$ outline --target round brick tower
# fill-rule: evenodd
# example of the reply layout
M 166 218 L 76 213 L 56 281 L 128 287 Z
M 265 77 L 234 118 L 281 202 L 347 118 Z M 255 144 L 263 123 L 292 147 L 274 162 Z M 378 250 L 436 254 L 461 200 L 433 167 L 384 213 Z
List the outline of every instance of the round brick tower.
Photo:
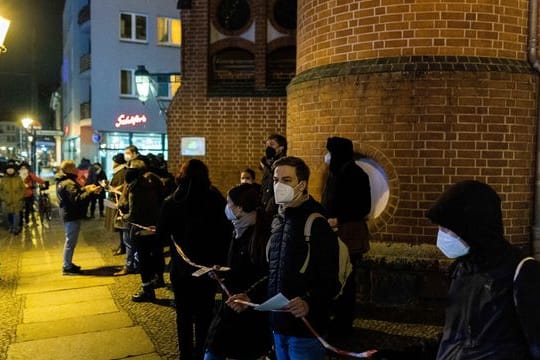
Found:
M 475 179 L 491 184 L 501 194 L 507 238 L 513 243 L 528 245 L 532 218 L 536 139 L 536 98 L 537 76 L 526 61 L 528 2 L 513 0 L 464 1 L 374 0 L 298 0 L 297 75 L 288 87 L 287 104 L 287 130 L 290 152 L 305 159 L 314 171 L 311 189 L 314 194 L 320 193 L 323 156 L 327 137 L 340 136 L 352 139 L 357 152 L 374 160 L 382 167 L 388 180 L 389 200 L 381 215 L 369 223 L 376 240 L 412 243 L 434 243 L 436 229 L 425 217 L 425 212 L 448 185 L 464 179 Z

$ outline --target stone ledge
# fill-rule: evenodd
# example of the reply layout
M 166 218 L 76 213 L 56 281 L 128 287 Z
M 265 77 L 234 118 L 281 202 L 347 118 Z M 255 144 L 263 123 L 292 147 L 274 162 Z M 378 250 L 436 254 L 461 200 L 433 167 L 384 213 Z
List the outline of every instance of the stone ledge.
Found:
M 354 75 L 376 73 L 399 72 L 409 72 L 420 73 L 432 71 L 439 71 L 492 72 L 525 73 L 531 74 L 535 73 L 527 61 L 508 59 L 467 56 L 405 56 L 403 57 L 398 57 L 371 59 L 325 65 L 307 70 L 294 77 L 289 86 L 293 86 L 303 82 L 317 80 L 325 78 Z

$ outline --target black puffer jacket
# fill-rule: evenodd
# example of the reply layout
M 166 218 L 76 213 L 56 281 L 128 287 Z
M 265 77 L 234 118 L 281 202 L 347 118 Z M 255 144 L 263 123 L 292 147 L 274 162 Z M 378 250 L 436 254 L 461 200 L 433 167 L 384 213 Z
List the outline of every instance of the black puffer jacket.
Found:
M 59 202 L 60 212 L 64 222 L 79 220 L 85 217 L 87 206 L 90 199 L 91 193 L 84 190 L 76 181 L 78 175 L 72 174 L 66 174 L 60 170 L 55 177 L 57 183 L 56 187 L 58 202 Z
M 272 224 L 268 256 L 269 260 L 269 273 L 268 294 L 269 298 L 280 292 L 289 299 L 299 296 L 308 302 L 310 308 L 307 318 L 317 331 L 322 334 L 327 331 L 330 300 L 339 292 L 339 282 L 337 277 L 339 260 L 338 253 L 337 237 L 324 219 L 319 218 L 314 221 L 311 232 L 309 265 L 305 274 L 301 274 L 300 270 L 306 258 L 308 248 L 304 238 L 304 227 L 309 214 L 316 212 L 325 215 L 322 206 L 310 197 L 307 201 L 297 208 L 286 208 L 284 215 L 277 215 Z M 294 317 L 288 313 L 273 312 L 271 316 L 271 324 L 274 331 L 284 335 L 302 337 L 313 337 L 301 320 Z
M 488 185 L 474 181 L 466 181 L 457 184 L 448 189 L 428 213 L 428 217 L 435 223 L 451 230 L 462 238 L 470 247 L 470 253 L 458 258 L 451 268 L 451 281 L 444 330 L 437 357 L 438 360 L 481 359 L 497 360 L 510 359 L 540 359 L 540 264 L 531 260 L 525 263 L 516 282 L 512 283 L 516 267 L 523 256 L 504 239 L 500 201 L 498 196 Z M 518 306 L 514 305 L 514 291 Z

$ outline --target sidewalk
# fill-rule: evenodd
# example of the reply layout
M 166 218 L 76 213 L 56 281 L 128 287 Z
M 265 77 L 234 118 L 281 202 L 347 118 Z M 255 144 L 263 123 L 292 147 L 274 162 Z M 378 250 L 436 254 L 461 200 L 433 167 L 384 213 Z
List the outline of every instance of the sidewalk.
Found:
M 157 334 L 157 328 L 169 327 L 168 335 L 175 334 L 174 323 L 174 310 L 155 304 L 131 304 L 130 297 L 138 288 L 140 281 L 138 275 L 116 278 L 111 275 L 122 266 L 122 257 L 112 257 L 110 249 L 117 238 L 116 234 L 105 232 L 99 220 L 83 221 L 83 229 L 75 252 L 74 261 L 82 266 L 84 274 L 80 276 L 62 276 L 63 228 L 56 217 L 49 229 L 36 225 L 27 226 L 20 235 L 14 236 L 0 229 L 0 304 L 2 308 L 0 336 L 0 359 L 16 360 L 21 359 L 121 359 L 125 358 L 147 360 L 167 358 L 177 358 L 175 338 L 167 337 L 167 342 L 173 344 L 173 354 L 157 353 L 155 343 L 147 333 Z M 171 297 L 165 289 L 157 293 L 168 304 Z M 167 318 L 165 322 L 160 321 L 164 313 Z M 145 329 L 150 324 L 155 329 Z M 153 315 L 160 311 L 160 316 Z

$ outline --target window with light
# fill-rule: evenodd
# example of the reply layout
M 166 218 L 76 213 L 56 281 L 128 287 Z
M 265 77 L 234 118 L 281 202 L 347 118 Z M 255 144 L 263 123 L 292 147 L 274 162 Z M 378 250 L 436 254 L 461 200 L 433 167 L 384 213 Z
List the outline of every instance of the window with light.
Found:
M 158 17 L 157 26 L 158 44 L 163 45 L 168 45 L 181 46 L 181 21 L 178 19 L 162 17 Z

